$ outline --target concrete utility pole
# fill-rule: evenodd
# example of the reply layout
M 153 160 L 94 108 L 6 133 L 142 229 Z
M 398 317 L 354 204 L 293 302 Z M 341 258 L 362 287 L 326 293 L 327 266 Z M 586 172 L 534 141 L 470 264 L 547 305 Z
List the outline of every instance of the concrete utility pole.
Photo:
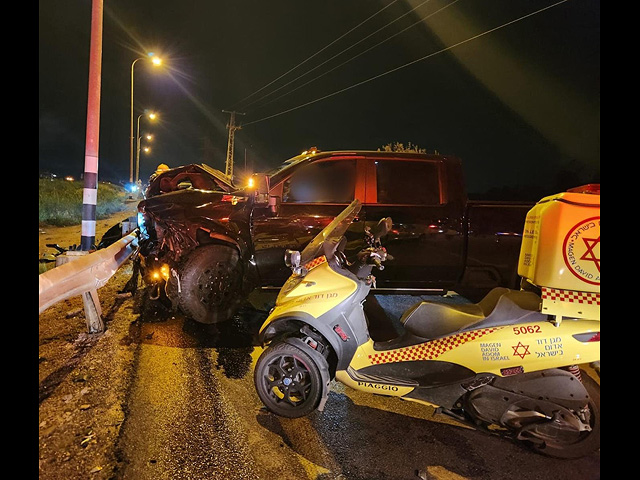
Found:
M 81 243 L 81 251 L 89 251 L 95 242 L 96 218 L 98 162 L 101 87 L 102 36 L 103 24 L 103 0 L 92 0 L 92 7 L 88 95 L 84 173 L 83 205 L 82 212 Z
M 66 260 L 78 259 L 78 257 L 68 256 L 71 253 L 88 255 L 95 243 L 96 223 L 96 214 L 98 179 L 98 163 L 101 87 L 102 38 L 103 28 L 103 0 L 92 0 L 88 95 L 86 130 L 82 218 L 81 235 L 81 250 L 77 252 L 67 252 Z M 82 293 L 86 322 L 89 333 L 99 333 L 104 331 L 104 323 L 101 317 L 102 312 L 96 288 Z
M 240 130 L 241 126 L 235 124 L 235 114 L 243 115 L 245 114 L 240 112 L 221 110 L 226 113 L 230 113 L 230 120 L 227 126 L 229 132 L 225 174 L 231 182 L 233 179 L 233 163 L 234 141 L 234 135 L 236 130 Z

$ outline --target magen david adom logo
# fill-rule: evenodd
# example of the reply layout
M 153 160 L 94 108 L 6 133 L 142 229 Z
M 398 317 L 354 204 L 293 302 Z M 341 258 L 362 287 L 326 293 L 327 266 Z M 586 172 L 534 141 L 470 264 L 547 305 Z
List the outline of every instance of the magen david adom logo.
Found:
M 598 216 L 583 220 L 570 229 L 564 240 L 563 247 L 563 253 L 565 264 L 576 277 L 585 282 L 594 285 L 600 285 L 600 217 Z

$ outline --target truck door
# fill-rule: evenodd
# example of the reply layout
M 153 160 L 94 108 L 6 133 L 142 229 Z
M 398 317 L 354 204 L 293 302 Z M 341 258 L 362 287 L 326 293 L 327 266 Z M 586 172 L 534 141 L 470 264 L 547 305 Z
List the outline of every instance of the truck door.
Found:
M 276 185 L 270 185 L 270 195 L 279 197 L 279 205 L 274 216 L 265 209 L 255 209 L 253 219 L 253 239 L 256 263 L 261 280 L 262 286 L 281 286 L 291 274 L 291 270 L 284 265 L 284 253 L 286 249 L 302 250 L 323 228 L 349 205 L 356 198 L 364 202 L 364 159 L 352 156 L 347 157 L 323 159 L 301 165 L 296 168 Z M 347 255 L 357 252 L 363 243 L 364 231 L 364 217 L 360 215 L 346 234 L 348 240 Z
M 383 217 L 391 216 L 394 227 L 383 242 L 393 259 L 386 262 L 384 271 L 374 271 L 379 289 L 396 288 L 438 289 L 449 288 L 457 281 L 462 272 L 464 237 L 461 220 L 463 207 L 457 203 L 449 201 L 445 179 L 445 164 L 439 159 L 383 158 L 372 157 L 366 160 L 366 191 L 364 209 L 368 226 L 372 227 Z

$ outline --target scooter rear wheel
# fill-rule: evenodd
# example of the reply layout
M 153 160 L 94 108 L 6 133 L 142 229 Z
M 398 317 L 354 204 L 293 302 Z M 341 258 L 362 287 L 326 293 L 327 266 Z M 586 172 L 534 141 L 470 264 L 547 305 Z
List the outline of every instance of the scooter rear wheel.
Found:
M 590 377 L 584 370 L 581 374 L 583 384 L 589 395 L 590 399 L 588 404 L 589 416 L 589 423 L 592 431 L 582 432 L 575 440 L 563 442 L 558 440 L 546 442 L 543 446 L 537 445 L 532 446 L 541 453 L 552 457 L 568 459 L 581 457 L 589 454 L 600 448 L 600 388 L 597 382 Z
M 254 372 L 254 382 L 258 395 L 268 410 L 278 415 L 290 418 L 297 418 L 307 415 L 316 409 L 320 401 L 322 393 L 322 379 L 319 367 L 313 358 L 296 346 L 286 343 L 277 343 L 267 348 L 258 359 Z

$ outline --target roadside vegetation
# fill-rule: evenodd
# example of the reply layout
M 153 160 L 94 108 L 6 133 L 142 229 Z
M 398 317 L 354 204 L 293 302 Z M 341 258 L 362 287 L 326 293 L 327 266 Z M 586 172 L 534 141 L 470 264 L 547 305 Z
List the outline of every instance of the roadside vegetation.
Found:
M 378 147 L 378 151 L 393 152 L 402 152 L 423 153 L 427 153 L 427 150 L 425 148 L 421 148 L 409 142 L 407 146 L 400 142 L 395 142 L 393 143 L 389 143 L 379 148 Z M 434 152 L 437 154 L 437 151 Z
M 82 220 L 83 186 L 83 181 L 69 181 L 61 179 L 41 179 L 39 181 L 39 225 L 66 226 L 80 224 Z M 125 201 L 126 193 L 123 187 L 111 183 L 99 182 L 97 196 L 96 218 L 101 219 L 126 208 Z

